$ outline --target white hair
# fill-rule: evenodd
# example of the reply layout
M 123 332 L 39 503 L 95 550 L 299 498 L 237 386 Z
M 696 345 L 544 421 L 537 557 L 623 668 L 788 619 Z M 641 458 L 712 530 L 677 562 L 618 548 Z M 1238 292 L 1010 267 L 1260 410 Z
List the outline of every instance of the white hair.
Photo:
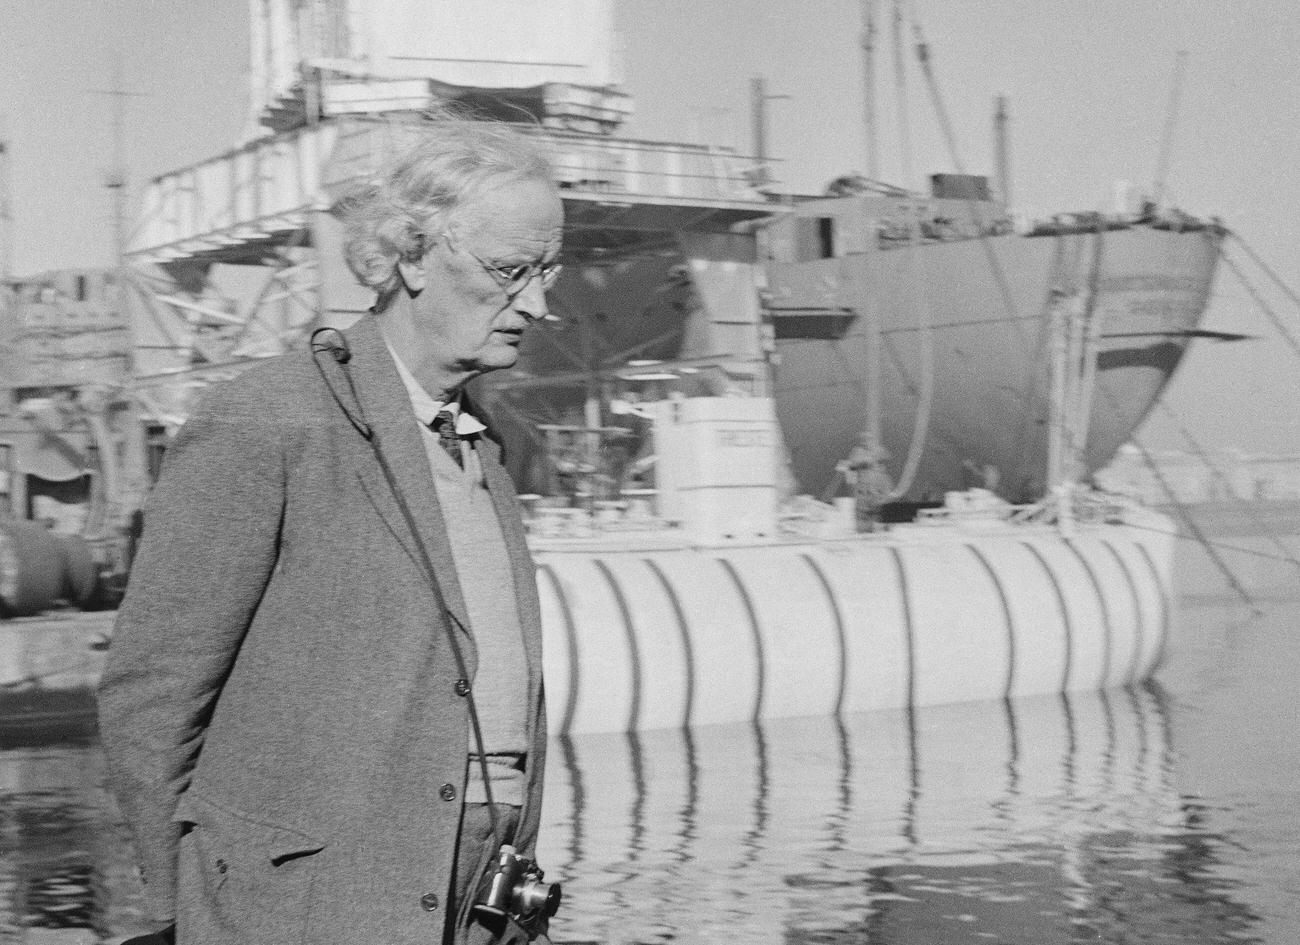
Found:
M 352 189 L 333 208 L 345 225 L 344 251 L 347 264 L 358 280 L 384 297 L 397 286 L 397 263 L 421 259 L 438 232 L 461 206 L 473 199 L 488 183 L 502 179 L 553 181 L 551 165 L 536 141 L 505 124 L 444 115 L 422 126 L 416 143 L 390 160 L 378 175 Z

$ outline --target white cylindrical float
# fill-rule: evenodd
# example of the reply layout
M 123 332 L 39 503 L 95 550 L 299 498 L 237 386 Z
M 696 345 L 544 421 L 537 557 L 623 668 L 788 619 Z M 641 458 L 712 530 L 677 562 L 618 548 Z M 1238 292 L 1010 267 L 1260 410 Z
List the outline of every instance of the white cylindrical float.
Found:
M 652 536 L 642 540 L 536 540 L 533 549 L 538 563 L 550 718 L 555 733 L 634 731 L 1096 689 L 1132 683 L 1152 675 L 1163 657 L 1168 637 L 1172 529 L 1166 519 L 1153 515 L 1139 524 L 1079 524 L 1068 535 L 1051 525 L 1007 525 L 971 530 L 958 524 L 920 525 L 879 535 L 827 540 L 699 545 Z

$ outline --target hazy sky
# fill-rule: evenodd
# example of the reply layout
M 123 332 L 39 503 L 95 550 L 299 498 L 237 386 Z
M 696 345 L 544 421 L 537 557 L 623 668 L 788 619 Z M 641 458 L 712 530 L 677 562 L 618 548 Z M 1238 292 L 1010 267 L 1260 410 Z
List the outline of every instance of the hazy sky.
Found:
M 1277 0 L 910 0 L 929 41 L 945 107 L 953 122 L 961 162 L 970 172 L 991 172 L 993 99 L 1010 96 L 1013 196 L 1018 208 L 1048 212 L 1109 206 L 1118 180 L 1149 188 L 1155 175 L 1177 53 L 1188 52 L 1166 187 L 1176 202 L 1193 213 L 1219 216 L 1292 285 L 1300 283 L 1295 246 L 1300 235 L 1300 68 L 1300 3 Z M 209 157 L 235 144 L 247 122 L 247 1 L 217 0 L 160 3 L 143 0 L 4 0 L 0 5 L 0 113 L 9 139 L 15 273 L 108 262 L 111 246 L 109 203 L 101 178 L 112 162 L 110 96 L 115 52 L 120 56 L 123 87 L 139 95 L 125 100 L 125 157 L 133 182 Z M 865 169 L 859 0 L 614 0 L 625 49 L 625 83 L 638 109 L 626 132 L 646 138 L 706 141 L 749 148 L 749 78 L 764 74 L 770 92 L 791 97 L 770 103 L 770 150 L 785 162 L 778 175 L 792 189 L 813 190 L 840 172 Z M 1222 269 L 1207 325 L 1261 336 L 1253 342 L 1199 345 L 1176 382 L 1169 401 L 1208 445 L 1300 452 L 1300 357 L 1284 344 L 1232 274 Z M 933 171 L 954 169 L 913 61 L 907 82 L 915 184 Z M 894 122 L 897 97 L 887 31 L 882 33 L 877 107 L 882 119 L 883 176 L 903 183 Z M 1250 274 L 1294 334 L 1300 337 L 1300 312 L 1252 269 Z M 1148 431 L 1157 444 L 1178 444 L 1167 425 Z

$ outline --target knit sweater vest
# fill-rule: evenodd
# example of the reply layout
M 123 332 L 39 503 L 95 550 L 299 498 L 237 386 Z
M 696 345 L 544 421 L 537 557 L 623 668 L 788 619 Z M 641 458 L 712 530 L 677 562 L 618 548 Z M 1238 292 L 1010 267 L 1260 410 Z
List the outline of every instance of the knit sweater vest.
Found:
M 524 779 L 517 764 L 527 751 L 526 727 L 528 682 L 521 624 L 510 563 L 503 533 L 475 451 L 466 449 L 465 469 L 458 468 L 431 429 L 421 425 L 422 435 L 478 655 L 476 678 L 470 681 L 487 754 L 494 802 L 522 804 Z M 477 762 L 470 767 L 465 801 L 482 803 L 487 800 Z M 470 753 L 477 756 L 478 748 L 471 732 Z

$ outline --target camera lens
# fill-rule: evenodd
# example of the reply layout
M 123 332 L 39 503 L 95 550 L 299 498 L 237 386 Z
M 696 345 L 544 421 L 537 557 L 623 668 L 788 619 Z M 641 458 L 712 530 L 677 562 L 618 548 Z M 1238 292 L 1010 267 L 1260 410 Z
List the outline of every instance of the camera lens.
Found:
M 540 911 L 547 916 L 553 916 L 559 908 L 562 895 L 560 883 L 529 882 L 521 885 L 518 893 L 519 898 L 520 912 L 526 914 Z

